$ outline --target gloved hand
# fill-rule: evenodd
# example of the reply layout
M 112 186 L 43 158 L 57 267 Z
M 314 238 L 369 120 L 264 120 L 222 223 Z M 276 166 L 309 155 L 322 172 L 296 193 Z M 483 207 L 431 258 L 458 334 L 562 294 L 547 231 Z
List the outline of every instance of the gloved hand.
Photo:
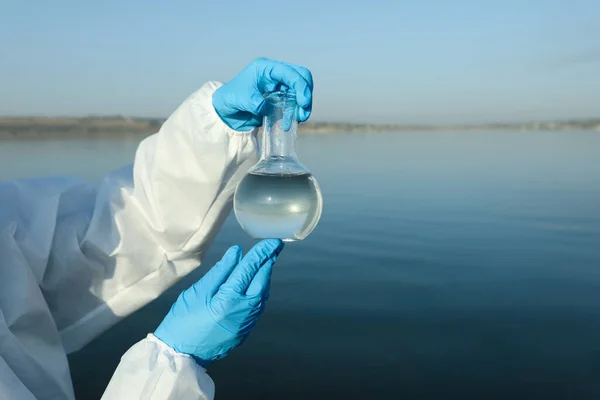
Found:
M 263 95 L 276 90 L 285 89 L 293 90 L 296 94 L 296 100 L 299 107 L 298 115 L 296 117 L 299 122 L 304 122 L 310 117 L 312 106 L 313 81 L 311 72 L 306 68 L 264 58 L 259 58 L 246 67 L 241 73 L 215 91 L 213 95 L 213 107 L 223 122 L 231 128 L 238 131 L 247 131 L 262 125 L 263 112 L 265 101 Z M 290 128 L 284 126 L 284 131 Z
M 214 266 L 197 282 L 188 289 L 182 292 L 154 334 L 158 338 L 178 352 L 193 356 L 198 363 L 205 367 L 215 360 L 222 358 L 243 342 L 255 325 L 264 308 L 269 295 L 270 281 L 272 268 L 283 247 L 283 241 L 276 239 L 268 239 L 257 243 L 242 259 L 242 251 L 238 245 L 229 249 L 218 263 Z

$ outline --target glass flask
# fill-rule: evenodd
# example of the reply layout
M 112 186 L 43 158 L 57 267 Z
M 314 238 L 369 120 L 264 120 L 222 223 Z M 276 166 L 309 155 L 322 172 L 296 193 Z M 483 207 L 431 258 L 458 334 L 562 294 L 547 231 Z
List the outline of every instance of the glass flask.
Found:
M 240 226 L 254 239 L 278 238 L 286 242 L 304 240 L 315 228 L 321 216 L 322 210 L 322 196 L 317 182 L 308 169 L 301 164 L 296 155 L 294 146 L 297 135 L 298 124 L 296 118 L 298 111 L 294 91 L 277 91 L 265 95 L 266 114 L 263 125 L 261 158 L 247 173 L 237 186 L 234 198 L 234 212 Z M 289 130 L 284 130 L 285 125 L 289 125 Z

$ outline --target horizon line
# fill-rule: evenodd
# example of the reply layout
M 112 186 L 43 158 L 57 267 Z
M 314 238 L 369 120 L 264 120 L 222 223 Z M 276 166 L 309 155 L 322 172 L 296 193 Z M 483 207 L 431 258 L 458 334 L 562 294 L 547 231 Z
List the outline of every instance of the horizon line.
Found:
M 319 124 L 334 125 L 360 126 L 405 127 L 455 127 L 509 125 L 538 124 L 558 124 L 581 123 L 593 123 L 600 124 L 600 116 L 595 117 L 569 118 L 564 118 L 553 120 L 537 120 L 494 122 L 464 123 L 446 123 L 434 124 L 412 123 L 382 123 L 360 122 L 323 121 L 323 120 L 309 121 L 299 124 L 303 125 Z M 72 120 L 99 119 L 109 120 L 140 121 L 166 121 L 169 117 L 144 117 L 120 114 L 89 114 L 84 116 L 62 115 L 51 116 L 35 115 L 0 115 L 0 122 L 8 122 L 5 120 L 22 120 L 26 119 L 53 120 L 67 119 Z

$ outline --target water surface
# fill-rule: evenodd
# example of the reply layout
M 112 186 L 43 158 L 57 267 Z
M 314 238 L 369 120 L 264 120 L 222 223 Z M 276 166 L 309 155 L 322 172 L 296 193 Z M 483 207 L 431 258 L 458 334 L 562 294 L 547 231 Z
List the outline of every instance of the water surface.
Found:
M 506 398 L 585 399 L 600 397 L 600 132 L 438 132 L 432 133 L 354 134 L 301 136 L 297 145 L 301 160 L 317 178 L 323 192 L 324 206 L 320 223 L 307 240 L 287 245 L 276 266 L 268 308 L 252 336 L 243 346 L 208 370 L 217 384 L 217 399 L 401 399 Z M 76 390 L 81 398 L 98 398 L 125 350 L 156 327 L 180 292 L 201 276 L 231 244 L 240 244 L 247 250 L 253 243 L 230 216 L 201 267 L 158 299 L 95 340 L 91 345 L 70 357 Z M 97 182 L 102 174 L 127 162 L 134 155 L 136 138 L 122 141 L 13 142 L 0 144 L 0 178 L 33 176 L 50 173 L 67 173 Z

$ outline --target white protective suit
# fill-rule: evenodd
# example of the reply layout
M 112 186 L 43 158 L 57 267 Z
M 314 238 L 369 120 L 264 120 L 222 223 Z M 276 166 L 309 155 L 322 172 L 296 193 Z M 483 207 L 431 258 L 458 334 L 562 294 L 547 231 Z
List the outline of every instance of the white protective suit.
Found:
M 78 180 L 62 178 L 28 180 L 0 183 L 0 399 L 74 399 L 66 354 L 78 350 L 118 321 L 153 300 L 182 277 L 197 267 L 230 210 L 236 184 L 256 159 L 256 132 L 235 132 L 220 120 L 212 105 L 212 94 L 221 84 L 210 81 L 185 101 L 169 118 L 158 133 L 143 140 L 137 150 L 134 163 L 108 175 L 97 190 Z M 213 382 L 191 357 L 176 352 L 150 334 L 130 349 L 123 357 L 103 398 L 108 399 L 210 399 L 215 395 Z

